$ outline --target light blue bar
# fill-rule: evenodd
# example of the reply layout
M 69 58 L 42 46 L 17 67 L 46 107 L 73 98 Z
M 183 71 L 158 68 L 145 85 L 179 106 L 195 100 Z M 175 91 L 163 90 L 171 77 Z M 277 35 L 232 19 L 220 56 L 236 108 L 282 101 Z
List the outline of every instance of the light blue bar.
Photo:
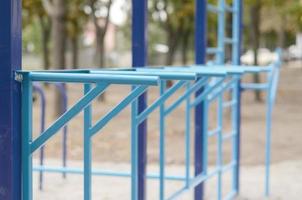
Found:
M 217 48 L 207 48 L 206 52 L 208 53 L 206 54 L 216 54 L 221 52 L 224 50 Z
M 151 105 L 142 112 L 141 112 L 137 118 L 137 123 L 139 124 L 145 120 L 149 115 L 150 114 L 157 108 L 162 104 L 171 96 L 180 88 L 187 82 L 185 81 L 179 81 L 170 88 L 164 93 Z
M 155 76 L 141 76 L 125 75 L 103 74 L 90 74 L 84 73 L 86 74 L 76 73 L 62 73 L 56 72 L 58 73 L 46 72 L 31 72 L 30 77 L 32 81 L 51 82 L 60 82 L 81 83 L 100 83 L 98 82 L 113 84 L 119 84 L 140 85 L 158 85 L 159 78 Z
M 234 139 L 235 135 L 236 137 L 236 133 L 234 130 L 233 132 L 224 134 L 223 137 L 223 141 L 231 139 Z
M 168 72 L 161 68 L 155 69 L 157 68 L 151 68 L 154 70 L 146 70 L 145 68 L 141 68 L 141 69 L 138 68 L 132 71 L 126 70 L 127 71 L 117 70 L 112 71 L 110 70 L 91 70 L 91 73 L 94 74 L 109 74 L 122 75 L 149 76 L 157 76 L 161 79 L 170 80 L 196 80 L 196 78 L 197 78 L 195 73 L 185 72 L 187 73 L 172 72 Z
M 160 200 L 164 200 L 165 196 L 165 178 L 164 180 L 165 174 L 165 114 L 164 116 L 165 111 L 165 107 L 164 102 L 160 105 L 160 114 L 159 121 L 160 127 L 159 146 L 159 172 L 160 175 L 159 180 L 159 198 Z M 166 86 L 166 81 L 161 81 L 160 88 L 160 96 L 162 96 L 165 94 Z
M 202 160 L 203 168 L 203 174 L 207 175 L 208 173 L 208 139 L 209 129 L 208 131 L 209 123 L 209 115 L 210 107 L 209 102 L 205 99 L 203 99 L 204 103 L 203 102 L 204 109 L 203 107 L 204 112 L 203 116 L 204 116 L 203 124 L 202 128 L 203 126 L 202 134 L 203 132 L 202 139 L 203 145 L 202 154 L 203 162 Z M 201 95 L 205 97 L 208 95 L 204 95 L 203 94 L 207 93 L 208 88 L 206 88 Z M 195 176 L 195 178 L 197 177 L 199 176 Z M 198 99 L 200 97 L 199 95 Z M 200 114 L 202 114 L 201 112 Z
M 33 188 L 32 187 L 32 153 L 30 149 L 30 145 L 32 138 L 32 82 L 31 82 L 29 77 L 30 73 L 25 73 L 23 77 L 22 86 L 22 153 L 22 194 L 23 200 L 32 200 L 33 197 L 32 192 Z
M 232 6 L 225 4 L 224 8 L 225 6 L 225 11 L 232 12 L 234 12 L 234 10 Z
M 242 89 L 247 90 L 267 90 L 269 86 L 267 83 L 242 83 L 241 86 Z
M 221 9 L 214 5 L 210 4 L 207 5 L 207 10 L 214 13 L 217 13 L 221 12 Z
M 92 116 L 92 109 L 91 105 L 88 105 L 84 110 L 84 200 L 91 200 L 91 189 L 92 191 L 91 185 L 91 181 L 92 155 L 92 150 L 91 137 L 89 132 L 90 126 L 91 128 Z M 84 95 L 87 95 L 91 90 L 91 85 L 89 84 L 85 84 L 84 87 Z
M 232 101 L 225 102 L 223 103 L 223 107 L 226 108 L 231 107 L 237 104 L 237 101 L 235 100 L 230 100 Z M 234 88 L 233 89 L 234 91 Z
M 271 126 L 272 120 L 272 106 L 273 106 L 270 100 L 271 98 L 271 96 L 273 73 L 270 73 L 268 76 L 269 82 L 269 86 L 267 87 L 266 96 L 267 94 L 266 101 L 266 133 L 265 152 L 265 196 L 268 197 L 270 192 L 270 187 L 269 189 L 270 181 L 270 172 L 271 150 L 271 132 L 272 124 Z
M 232 38 L 225 38 L 224 42 L 227 44 L 233 44 L 237 43 L 237 40 Z
M 116 106 L 101 119 L 98 121 L 97 121 L 95 125 L 90 128 L 89 133 L 91 137 L 93 136 L 101 129 L 113 118 L 117 115 L 127 106 L 143 93 L 145 92 L 148 86 L 139 86 L 136 88 L 125 98 Z
M 217 134 L 217 144 L 218 148 L 217 153 L 217 166 L 223 166 L 223 151 L 222 147 L 223 143 L 222 135 L 223 121 L 223 94 L 222 94 L 217 98 L 218 102 L 217 117 L 218 115 L 217 126 L 220 127 L 221 127 Z M 217 199 L 221 200 L 222 198 L 222 172 L 220 171 L 218 172 L 217 187 Z
M 136 120 L 138 113 L 138 101 L 136 98 L 136 100 L 132 102 L 131 111 L 131 200 L 138 200 L 138 130 L 137 132 L 139 123 L 138 125 L 136 121 Z M 133 89 L 135 90 L 136 88 L 134 87 Z
M 52 173 L 59 173 L 78 174 L 83 174 L 84 172 L 84 170 L 80 168 L 64 167 L 43 166 L 42 166 L 34 166 L 33 169 L 33 171 L 38 171 L 36 172 L 42 171 Z M 125 172 L 108 170 L 92 169 L 91 174 L 94 175 L 99 176 L 118 177 L 129 178 L 131 177 L 131 173 L 129 172 Z M 166 180 L 173 181 L 182 181 L 182 182 L 186 180 L 186 176 L 167 175 L 164 177 Z M 146 177 L 149 179 L 157 179 L 157 181 L 160 177 L 160 175 L 158 174 L 149 173 Z
M 186 119 L 185 134 L 185 163 L 186 167 L 185 170 L 186 178 L 185 187 L 188 188 L 189 188 L 190 174 L 190 150 L 191 144 L 190 146 L 191 136 L 190 138 L 191 130 L 191 109 L 190 104 L 191 106 L 191 100 L 190 96 L 189 96 L 186 101 L 186 112 L 185 110 L 186 115 Z M 187 85 L 187 89 L 188 91 L 190 87 L 190 83 L 188 81 Z
M 43 145 L 49 139 L 53 136 L 68 122 L 92 102 L 92 100 L 102 93 L 108 86 L 108 84 L 98 84 L 96 87 L 91 90 L 84 96 L 73 106 L 68 110 L 60 117 L 46 130 L 35 140 L 32 142 L 31 147 L 31 152 L 33 152 Z
M 218 76 L 223 76 L 227 75 L 227 71 L 224 69 L 216 69 L 214 70 L 206 66 L 198 68 L 196 67 L 200 65 L 191 65 L 189 66 L 177 66 L 163 67 L 163 68 L 166 72 L 170 72 L 187 73 L 196 73 L 197 77 L 200 78 Z M 155 68 L 146 68 L 142 69 L 138 69 L 136 70 L 149 72 L 151 71 L 155 71 Z

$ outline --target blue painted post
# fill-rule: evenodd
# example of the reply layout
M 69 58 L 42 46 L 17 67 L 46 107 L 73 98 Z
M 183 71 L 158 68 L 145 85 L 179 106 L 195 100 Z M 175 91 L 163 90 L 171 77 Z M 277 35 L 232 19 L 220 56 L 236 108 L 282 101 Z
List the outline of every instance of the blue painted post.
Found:
M 236 129 L 237 135 L 236 140 L 237 138 L 237 153 L 236 158 L 237 162 L 236 177 L 236 183 L 235 187 L 238 194 L 239 193 L 240 187 L 240 157 L 241 145 L 240 147 L 241 141 L 241 91 L 241 84 L 239 79 L 237 86 L 237 95 L 236 100 L 237 98 L 237 115 L 236 113 L 237 120 L 236 125 L 237 125 Z M 235 22 L 238 27 L 237 28 L 238 32 L 237 33 L 237 48 L 233 48 L 233 55 L 236 56 L 233 64 L 237 64 L 238 65 L 240 64 L 242 36 L 242 30 L 243 4 L 242 0 L 235 0 L 237 5 L 233 7 L 237 7 L 237 13 L 238 11 L 237 18 L 237 22 Z M 234 47 L 236 46 L 235 44 Z
M 132 66 L 137 67 L 144 67 L 147 63 L 147 0 L 132 0 Z M 145 199 L 145 186 L 146 168 L 147 156 L 146 152 L 147 146 L 147 124 L 146 120 L 138 126 L 138 199 L 143 200 Z M 147 104 L 147 94 L 145 93 L 139 97 L 138 102 L 138 114 L 146 108 Z
M 207 0 L 195 0 L 195 10 L 196 8 L 195 15 L 195 60 L 196 64 L 205 64 L 206 60 L 206 48 L 207 44 L 206 39 L 206 35 L 207 21 L 206 12 Z M 195 107 L 195 143 L 194 154 L 195 176 L 203 172 L 203 159 L 202 154 L 203 156 L 203 134 L 204 126 L 203 122 L 204 118 L 204 103 L 201 103 Z M 199 200 L 203 199 L 204 187 L 202 183 L 195 187 L 194 196 L 195 200 Z M 201 93 L 203 88 L 196 93 L 196 97 Z
M 21 50 L 21 0 L 12 0 L 0 1 L 0 61 L 0 92 L 1 96 L 0 101 L 0 199 L 19 200 L 21 199 L 21 117 L 20 84 L 14 81 L 14 71 L 21 69 L 21 59 L 22 55 Z

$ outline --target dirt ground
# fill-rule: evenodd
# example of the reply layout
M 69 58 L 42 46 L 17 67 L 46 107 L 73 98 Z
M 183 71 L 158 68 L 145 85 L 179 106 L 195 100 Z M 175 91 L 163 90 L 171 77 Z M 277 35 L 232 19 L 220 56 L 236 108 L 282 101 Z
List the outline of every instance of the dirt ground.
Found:
M 282 188 L 277 190 L 272 189 L 272 194 L 276 191 L 279 195 L 272 196 L 276 199 L 300 199 L 295 195 L 299 192 L 301 197 L 302 146 L 302 138 L 301 134 L 302 126 L 302 64 L 297 62 L 289 65 L 284 65 L 281 71 L 280 82 L 276 103 L 273 115 L 272 155 L 273 171 L 275 170 L 275 177 L 272 175 L 273 182 L 271 187 Z M 241 161 L 243 165 L 243 175 L 246 174 L 243 178 L 243 182 L 249 183 L 242 185 L 262 184 L 263 181 L 257 182 L 264 177 L 258 173 L 263 173 L 265 135 L 265 103 L 254 103 L 253 94 L 248 92 L 243 94 L 242 117 L 242 152 Z M 97 163 L 115 163 L 117 165 L 129 162 L 130 158 L 130 117 L 130 108 L 127 109 L 121 113 L 111 122 L 97 135 L 93 139 L 93 160 Z M 185 124 L 183 112 L 185 108 L 183 103 L 182 106 L 168 117 L 166 126 L 167 132 L 166 156 L 167 164 L 175 166 L 176 170 L 184 163 L 184 128 Z M 68 156 L 70 161 L 69 166 L 83 159 L 83 117 L 82 113 L 68 124 Z M 113 86 L 106 94 L 106 103 L 97 101 L 93 103 L 93 119 L 94 123 L 105 113 L 123 98 L 130 89 L 129 87 Z M 153 167 L 158 161 L 158 112 L 154 112 L 148 121 L 148 161 Z M 61 155 L 62 134 L 60 132 L 46 144 L 46 158 L 59 159 Z M 49 125 L 53 122 L 54 110 L 54 89 L 51 85 L 47 90 L 47 124 Z M 78 85 L 68 86 L 69 105 L 73 105 L 82 94 L 82 86 Z M 248 191 L 245 196 L 244 194 L 241 199 L 263 199 L 255 194 L 262 194 L 261 189 L 257 190 L 252 187 L 243 187 L 241 191 Z M 40 120 L 39 111 L 39 100 L 34 105 L 34 135 L 38 134 Z M 210 164 L 215 164 L 216 143 L 215 138 L 210 140 L 209 151 Z M 225 144 L 224 149 L 225 163 L 230 160 L 232 154 L 231 144 Z M 149 101 L 152 102 L 158 96 L 158 91 L 155 87 L 149 90 Z M 225 128 L 229 129 L 230 122 L 228 118 L 229 113 L 225 113 Z M 215 123 L 215 114 L 210 119 L 210 127 L 214 127 Z M 293 195 L 293 197 L 281 195 L 280 192 L 287 188 L 285 194 Z M 77 182 L 78 178 L 73 179 L 71 175 L 67 182 Z M 122 199 L 118 197 L 114 198 L 109 197 L 103 199 Z M 174 100 L 182 91 L 172 97 Z M 117 193 L 118 196 L 124 193 Z M 282 185 L 278 183 L 282 180 Z M 191 150 L 193 150 L 193 141 Z

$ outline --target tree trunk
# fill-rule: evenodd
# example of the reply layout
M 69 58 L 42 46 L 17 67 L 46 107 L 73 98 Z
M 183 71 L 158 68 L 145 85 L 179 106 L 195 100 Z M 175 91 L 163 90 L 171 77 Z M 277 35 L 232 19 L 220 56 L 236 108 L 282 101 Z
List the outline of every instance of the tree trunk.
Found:
M 177 36 L 177 34 L 176 33 L 172 31 L 168 31 L 167 37 L 168 35 L 167 42 L 167 43 L 169 50 L 167 54 L 166 61 L 166 65 L 169 66 L 173 64 L 174 62 L 175 55 L 178 43 Z
M 257 1 L 253 7 L 252 5 L 250 10 L 252 33 L 252 46 L 254 53 L 254 64 L 257 65 L 258 65 L 258 51 L 260 44 L 260 20 L 261 6 L 261 2 L 258 0 Z M 255 93 L 255 101 L 260 102 L 262 101 L 261 96 L 261 92 L 258 90 L 256 90 Z M 257 73 L 253 75 L 253 82 L 256 83 L 260 83 L 260 77 L 258 73 Z
M 286 19 L 283 17 L 281 17 L 281 26 L 279 27 L 278 34 L 278 46 L 283 49 L 285 46 L 285 31 Z
M 96 53 L 96 57 L 98 62 L 97 62 L 99 66 L 97 67 L 101 68 L 104 68 L 105 66 L 105 57 L 106 59 L 105 52 L 105 35 L 98 27 L 97 34 L 97 42 Z M 102 102 L 106 101 L 106 96 L 104 91 L 98 98 L 98 100 Z
M 71 40 L 72 56 L 72 65 L 73 69 L 78 69 L 78 61 L 79 51 L 78 40 L 78 36 L 76 35 L 72 37 Z
M 45 22 L 44 19 L 46 17 L 42 16 L 39 16 L 39 21 L 41 29 L 42 40 L 41 45 L 42 43 L 42 51 L 43 63 L 43 67 L 45 70 L 49 70 L 50 66 L 50 57 L 49 44 L 51 31 L 50 24 L 49 22 Z M 49 21 L 48 18 L 47 21 Z
M 185 31 L 182 37 L 182 63 L 184 65 L 186 65 L 188 60 L 188 52 L 189 42 L 191 31 L 190 29 L 189 29 Z
M 52 63 L 56 69 L 65 69 L 65 58 L 66 40 L 66 36 L 65 21 L 66 23 L 65 15 L 65 11 L 66 11 L 65 7 L 66 3 L 65 0 L 53 0 L 53 13 L 51 17 L 52 21 L 52 30 L 53 52 L 53 61 Z M 56 108 L 55 112 L 56 116 L 58 116 L 62 114 L 61 106 L 63 102 L 62 103 L 62 98 L 59 92 L 57 91 L 56 90 L 55 97 L 55 102 Z

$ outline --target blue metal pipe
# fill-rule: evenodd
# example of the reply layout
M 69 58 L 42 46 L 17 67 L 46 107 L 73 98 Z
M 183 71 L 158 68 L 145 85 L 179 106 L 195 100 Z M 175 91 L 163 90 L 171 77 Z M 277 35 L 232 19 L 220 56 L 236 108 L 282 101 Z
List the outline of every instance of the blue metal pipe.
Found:
M 99 84 L 88 93 L 84 96 L 73 106 L 60 117 L 46 130 L 36 139 L 32 142 L 30 146 L 31 152 L 32 153 L 44 144 L 48 140 L 54 135 L 56 134 L 59 129 L 60 129 L 69 121 L 87 106 L 90 104 L 93 99 L 94 99 L 103 92 L 107 88 L 108 84 L 102 85 Z
M 60 94 L 62 101 L 61 109 L 61 113 L 64 113 L 67 109 L 68 99 L 66 91 L 66 85 L 62 83 L 55 83 L 56 88 L 57 88 L 60 93 Z M 67 165 L 67 125 L 63 127 L 63 131 L 62 146 L 62 163 L 63 167 L 66 167 Z M 66 174 L 64 172 L 63 174 L 63 178 L 66 178 Z
M 42 86 L 37 84 L 33 84 L 33 90 L 38 93 L 40 97 L 41 105 L 40 110 L 41 108 L 41 113 L 40 118 L 41 116 L 40 129 L 40 133 L 43 133 L 45 129 L 45 117 L 46 101 L 44 92 Z M 44 164 L 44 147 L 42 147 L 40 151 L 39 160 L 40 158 L 40 165 L 43 166 Z M 42 170 L 39 174 L 39 189 L 42 190 L 43 188 L 43 172 Z
M 30 79 L 31 81 L 50 82 L 63 82 L 68 83 L 66 82 L 79 83 L 100 83 L 98 82 L 113 84 L 122 84 L 137 85 L 135 84 L 142 85 L 158 85 L 158 81 L 159 81 L 158 77 L 154 76 L 155 77 L 149 76 L 135 76 L 125 75 L 103 74 L 91 74 L 69 73 L 55 73 L 35 72 L 31 72 L 29 73 Z M 18 72 L 18 74 L 21 74 L 25 72 L 23 72 Z

